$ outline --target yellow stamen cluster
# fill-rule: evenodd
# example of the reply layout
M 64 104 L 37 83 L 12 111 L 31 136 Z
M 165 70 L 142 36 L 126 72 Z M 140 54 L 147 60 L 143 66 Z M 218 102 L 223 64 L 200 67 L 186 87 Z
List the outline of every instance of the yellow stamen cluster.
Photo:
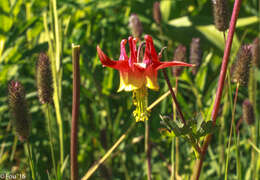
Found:
M 133 91 L 133 103 L 136 107 L 136 108 L 133 113 L 134 116 L 136 120 L 136 122 L 148 120 L 149 115 L 149 111 L 147 111 L 148 103 L 148 92 L 146 87 L 144 86 L 142 86 L 142 87 L 138 89 Z

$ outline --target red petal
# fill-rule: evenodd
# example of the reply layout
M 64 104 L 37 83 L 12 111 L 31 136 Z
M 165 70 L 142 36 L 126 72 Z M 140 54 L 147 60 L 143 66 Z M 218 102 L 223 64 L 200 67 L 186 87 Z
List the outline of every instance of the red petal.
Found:
M 189 64 L 184 62 L 178 61 L 172 61 L 170 62 L 160 62 L 160 65 L 155 68 L 157 70 L 172 66 L 185 66 L 190 67 L 195 66 L 193 64 Z
M 133 67 L 133 64 L 137 62 L 137 57 L 136 59 L 137 54 L 136 49 L 136 43 L 137 42 L 133 41 L 133 37 L 131 36 L 128 38 L 130 51 L 129 66 L 132 67 Z
M 121 42 L 120 47 L 121 51 L 120 55 L 119 60 L 128 60 L 128 57 L 126 53 L 125 46 L 127 42 L 126 38 L 125 40 L 124 38 Z
M 109 67 L 119 70 L 128 70 L 129 68 L 127 61 L 123 60 L 121 61 L 117 61 L 111 60 L 108 56 L 107 57 L 104 53 L 100 48 L 98 45 L 97 48 L 98 56 L 100 60 L 104 67 L 105 66 Z
M 146 45 L 149 49 L 150 51 L 151 57 L 153 62 L 158 62 L 159 60 L 157 54 L 157 53 L 154 46 L 152 37 L 148 35 L 145 35 Z

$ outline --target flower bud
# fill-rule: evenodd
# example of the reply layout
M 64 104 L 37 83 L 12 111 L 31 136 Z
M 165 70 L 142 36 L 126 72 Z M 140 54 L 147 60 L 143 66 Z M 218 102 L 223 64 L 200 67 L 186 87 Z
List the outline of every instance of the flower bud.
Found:
M 186 47 L 180 44 L 176 49 L 174 55 L 174 61 L 186 61 Z M 183 69 L 183 67 L 179 66 L 179 67 L 177 66 L 172 68 L 173 74 L 173 75 L 177 77 L 180 76 L 181 73 Z
M 12 118 L 11 122 L 13 127 L 14 127 L 15 131 L 19 137 L 20 140 L 23 141 L 27 140 L 29 136 L 30 130 L 29 116 L 28 115 L 27 104 L 25 98 L 25 92 L 24 88 L 20 82 L 18 81 L 11 81 L 8 86 L 8 91 L 9 105 Z
M 252 49 L 252 62 L 254 66 L 259 68 L 260 64 L 260 43 L 259 38 L 255 38 L 254 42 L 253 40 Z
M 193 38 L 191 43 L 190 46 L 190 62 L 191 64 L 195 64 L 196 66 L 192 68 L 192 73 L 195 75 L 196 74 L 201 63 L 202 56 L 202 52 L 200 46 L 200 39 L 198 38 Z
M 247 122 L 249 126 L 250 125 L 253 125 L 255 121 L 254 111 L 253 106 L 249 100 L 247 98 L 245 101 L 244 99 L 243 106 L 243 120 Z
M 160 24 L 161 20 L 161 15 L 160 6 L 160 2 L 156 1 L 153 5 L 153 17 L 156 23 L 159 24 Z
M 53 86 L 52 88 L 53 83 L 52 78 L 52 74 L 50 66 L 50 62 L 48 56 L 44 53 L 40 53 L 40 55 L 39 55 L 36 67 L 36 76 L 38 92 L 39 101 L 43 104 L 52 102 L 53 90 Z
M 251 48 L 251 46 L 247 45 L 243 45 L 239 50 L 237 55 L 236 57 L 236 61 L 234 65 L 234 68 L 232 74 L 232 82 L 237 83 L 238 83 L 241 85 L 246 86 L 248 82 L 249 72 L 250 65 L 252 57 Z
M 130 18 L 129 19 L 129 26 L 132 32 L 132 34 L 135 38 L 139 38 L 140 40 L 143 30 L 142 25 L 137 15 L 135 14 L 131 14 Z
M 213 4 L 214 14 L 214 20 L 216 28 L 220 31 L 226 31 L 228 29 L 229 25 L 229 21 L 230 19 L 228 9 L 228 1 L 226 0 L 212 0 Z

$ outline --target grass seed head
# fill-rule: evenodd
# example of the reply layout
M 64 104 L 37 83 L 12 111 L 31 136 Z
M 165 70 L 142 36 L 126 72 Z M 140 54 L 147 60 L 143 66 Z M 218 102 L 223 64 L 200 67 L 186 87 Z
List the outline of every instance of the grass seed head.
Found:
M 232 72 L 232 80 L 234 83 L 238 83 L 243 86 L 247 86 L 248 82 L 249 72 L 249 70 L 252 58 L 251 47 L 250 45 L 243 45 L 238 52 L 237 57 L 236 55 L 236 59 Z
M 226 0 L 212 0 L 213 4 L 214 17 L 214 21 L 216 28 L 220 31 L 226 31 L 229 27 L 229 20 L 230 20 L 228 8 L 228 1 Z
M 252 63 L 254 66 L 259 68 L 260 64 L 260 43 L 259 38 L 255 38 L 252 45 Z
M 160 6 L 160 2 L 156 1 L 153 5 L 153 17 L 156 23 L 159 24 L 160 24 L 161 20 L 161 13 Z
M 131 14 L 130 18 L 129 19 L 129 26 L 132 32 L 132 35 L 136 38 L 142 39 L 141 38 L 141 36 L 143 32 L 143 30 L 141 22 L 136 14 Z
M 186 48 L 185 46 L 180 44 L 176 49 L 174 55 L 174 61 L 186 61 Z M 182 74 L 183 67 L 179 66 L 180 67 L 173 67 L 173 75 L 177 77 L 180 76 L 181 72 Z
M 249 100 L 247 98 L 245 101 L 244 99 L 243 106 L 243 120 L 247 122 L 248 125 L 253 125 L 255 121 L 254 111 L 253 106 Z
M 53 86 L 52 75 L 49 58 L 48 57 L 45 53 L 40 53 L 40 55 L 39 55 L 36 67 L 36 76 L 38 92 L 39 100 L 42 104 L 49 103 L 53 102 L 52 101 L 53 93 Z
M 196 66 L 192 68 L 192 73 L 195 75 L 196 74 L 201 63 L 202 56 L 202 52 L 200 46 L 200 38 L 193 38 L 191 43 L 190 46 L 190 62 L 191 64 L 195 64 Z
M 12 118 L 11 119 L 12 126 L 13 126 L 20 140 L 23 141 L 27 140 L 29 136 L 30 130 L 30 125 L 27 107 L 27 104 L 25 98 L 25 92 L 24 88 L 20 82 L 18 81 L 11 81 L 8 86 L 8 92 L 9 106 Z

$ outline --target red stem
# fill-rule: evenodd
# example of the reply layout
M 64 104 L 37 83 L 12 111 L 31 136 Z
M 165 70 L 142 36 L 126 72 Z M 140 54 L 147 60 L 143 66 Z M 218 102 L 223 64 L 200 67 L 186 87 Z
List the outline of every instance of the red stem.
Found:
M 79 110 L 80 90 L 80 75 L 79 62 L 80 46 L 78 46 L 72 45 L 72 51 L 73 71 L 73 95 L 72 114 L 71 133 L 71 144 L 70 148 L 71 154 L 71 180 L 78 180 L 78 172 L 77 153 L 77 144 L 78 144 L 77 140 L 78 124 Z
M 219 107 L 221 100 L 224 83 L 226 75 L 227 67 L 229 60 L 229 59 L 234 33 L 239 12 L 242 1 L 243 0 L 236 0 L 234 4 L 234 8 L 232 14 L 231 20 L 230 22 L 230 26 L 229 30 L 226 44 L 223 58 L 218 86 L 214 106 L 212 113 L 212 117 L 213 125 L 215 126 L 218 113 Z M 196 168 L 195 169 L 195 173 L 193 177 L 197 180 L 199 179 L 201 170 L 203 163 L 204 158 L 207 150 L 207 148 L 211 140 L 212 136 L 212 134 L 208 134 L 206 138 L 203 145 L 202 149 L 201 158 L 200 158 Z
M 176 98 L 175 94 L 173 90 L 169 79 L 165 70 L 163 69 L 162 69 L 164 77 L 166 81 L 170 91 L 173 99 L 175 103 L 176 107 L 177 110 L 181 118 L 183 124 L 186 125 L 186 122 L 184 118 L 183 114 Z

